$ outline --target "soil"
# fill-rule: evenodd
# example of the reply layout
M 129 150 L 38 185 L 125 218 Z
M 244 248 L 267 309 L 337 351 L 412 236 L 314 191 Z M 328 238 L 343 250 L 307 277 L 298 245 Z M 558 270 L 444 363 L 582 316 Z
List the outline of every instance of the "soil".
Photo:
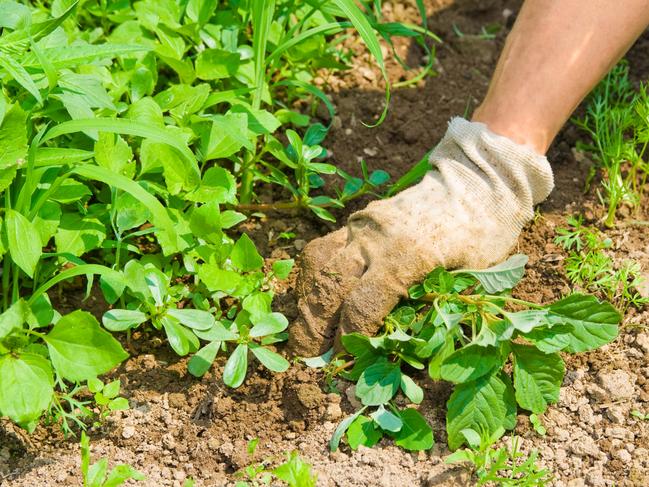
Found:
M 286 453 L 295 450 L 315 468 L 321 486 L 461 486 L 475 483 L 463 468 L 445 465 L 445 403 L 451 388 L 421 377 L 427 396 L 419 409 L 432 425 L 437 442 L 432 451 L 413 454 L 383 443 L 372 449 L 328 451 L 327 442 L 340 419 L 354 410 L 353 395 L 343 383 L 339 394 L 330 391 L 322 374 L 298 364 L 282 374 L 271 374 L 264 369 L 251 370 L 244 385 L 234 391 L 221 384 L 222 359 L 201 381 L 186 373 L 186 360 L 177 358 L 158 337 L 136 336 L 133 345 L 138 352 L 111 375 L 120 379 L 131 409 L 111 415 L 104 425 L 90 431 L 93 458 L 108 457 L 110 464 L 129 463 L 147 475 L 146 486 L 181 486 L 185 478 L 192 477 L 198 486 L 233 486 L 236 471 L 254 462 L 278 463 Z M 380 75 L 360 46 L 356 46 L 355 68 L 337 79 L 323 75 L 322 83 L 332 95 L 338 112 L 327 142 L 332 161 L 350 173 L 360 173 L 359 159 L 365 159 L 371 169 L 385 169 L 396 179 L 425 154 L 443 134 L 449 117 L 471 112 L 486 91 L 489 76 L 521 2 L 499 0 L 427 0 L 429 28 L 444 40 L 437 48 L 436 74 L 413 87 L 394 90 L 388 119 L 376 129 L 363 126 L 382 110 L 383 95 Z M 632 410 L 649 412 L 649 312 L 631 309 L 627 314 L 618 340 L 598 351 L 567 358 L 567 373 L 559 401 L 542 417 L 548 433 L 542 438 L 530 428 L 528 419 L 521 414 L 516 432 L 524 450 L 539 449 L 541 463 L 555 473 L 555 486 L 649 486 L 649 423 L 630 416 Z M 556 228 L 565 224 L 566 216 L 579 212 L 595 224 L 604 212 L 595 194 L 582 191 L 590 162 L 588 155 L 573 150 L 580 134 L 568 123 L 548 153 L 555 172 L 556 188 L 519 240 L 519 251 L 530 256 L 527 276 L 515 292 L 521 297 L 541 303 L 559 298 L 571 289 L 562 266 L 566 254 L 553 243 Z M 80 485 L 78 440 L 63 438 L 55 427 L 40 426 L 30 437 L 3 419 L 0 423 L 0 485 L 20 487 Z M 249 221 L 245 228 L 269 259 L 297 256 L 307 241 L 342 225 L 347 215 L 362 206 L 366 200 L 356 201 L 338 214 L 338 224 L 325 224 L 309 216 L 277 215 Z M 618 262 L 631 257 L 649 270 L 649 244 L 646 227 L 633 223 L 649 217 L 649 198 L 635 215 L 623 208 L 618 228 L 606 231 L 614 243 L 611 254 Z M 648 36 L 644 36 L 628 55 L 635 82 L 649 75 Z M 417 12 L 413 2 L 385 2 L 386 19 L 416 22 Z M 395 43 L 399 54 L 413 66 L 424 64 L 422 49 L 404 39 Z M 67 307 L 101 310 L 100 297 L 82 303 L 75 288 L 59 296 Z M 279 290 L 276 303 L 291 319 L 296 315 L 291 281 Z M 388 55 L 389 79 L 397 81 L 413 76 Z M 500 25 L 494 39 L 477 36 L 483 27 Z M 296 239 L 288 243 L 276 237 L 283 231 L 296 232 Z M 247 453 L 247 441 L 260 438 L 254 457 Z

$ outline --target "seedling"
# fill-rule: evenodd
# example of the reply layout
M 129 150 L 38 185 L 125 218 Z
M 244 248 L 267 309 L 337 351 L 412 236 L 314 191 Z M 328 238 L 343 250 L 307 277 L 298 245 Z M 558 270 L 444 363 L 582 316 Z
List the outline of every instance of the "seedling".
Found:
M 611 228 L 615 222 L 617 209 L 624 204 L 637 207 L 649 172 L 649 167 L 644 159 L 646 148 L 649 141 L 648 121 L 649 109 L 649 96 L 646 85 L 642 84 L 636 93 L 629 79 L 629 70 L 627 62 L 621 62 L 610 72 L 591 93 L 584 118 L 573 121 L 588 134 L 591 140 L 590 144 L 581 144 L 581 148 L 595 155 L 597 166 L 591 170 L 587 185 L 592 181 L 596 169 L 600 168 L 605 173 L 602 185 L 603 192 L 598 191 L 601 199 L 609 208 L 604 223 Z
M 236 477 L 246 479 L 237 482 L 234 487 L 259 487 L 265 485 L 275 485 L 273 481 L 281 481 L 286 483 L 290 487 L 316 487 L 317 475 L 311 472 L 311 464 L 305 463 L 296 452 L 286 454 L 286 460 L 275 468 L 269 468 L 268 465 L 272 463 L 272 459 L 266 459 L 259 463 L 252 464 L 237 472 Z M 252 458 L 258 444 L 258 439 L 252 439 L 248 445 L 248 453 Z
M 473 473 L 477 478 L 476 486 L 491 485 L 506 487 L 542 487 L 550 484 L 554 476 L 549 471 L 537 465 L 538 452 L 534 450 L 527 456 L 519 450 L 519 437 L 513 437 L 509 448 L 504 446 L 497 449 L 491 445 L 489 439 L 483 439 L 475 430 L 465 430 L 464 434 L 473 449 L 458 450 L 446 458 L 446 463 L 461 463 L 469 465 Z
M 350 447 L 375 445 L 382 437 L 392 437 L 396 444 L 412 451 L 432 448 L 433 438 L 430 426 L 414 407 L 399 408 L 395 400 L 398 393 L 402 393 L 407 403 L 420 404 L 425 394 L 411 371 L 426 370 L 433 380 L 444 380 L 454 384 L 454 390 L 447 404 L 447 431 L 449 448 L 456 449 L 467 442 L 465 431 L 474 430 L 495 441 L 506 431 L 515 428 L 518 407 L 538 415 L 557 401 L 566 368 L 559 352 L 577 353 L 595 349 L 616 339 L 621 316 L 613 306 L 588 295 L 574 294 L 544 306 L 513 297 L 509 291 L 522 279 L 527 256 L 515 255 L 503 263 L 488 269 L 447 271 L 442 268 L 434 269 L 424 281 L 409 290 L 410 298 L 402 303 L 385 319 L 383 331 L 379 336 L 369 337 L 354 333 L 341 337 L 347 356 L 336 358 L 327 366 L 329 373 L 356 382 L 355 393 L 363 406 L 359 411 L 342 421 L 331 440 L 331 449 L 336 450 L 344 434 Z
M 585 226 L 581 217 L 568 217 L 569 228 L 558 228 L 555 243 L 562 246 L 569 254 L 565 262 L 566 274 L 572 283 L 585 291 L 599 294 L 615 304 L 620 310 L 625 311 L 630 305 L 640 308 L 649 302 L 649 298 L 643 298 L 637 290 L 642 282 L 641 270 L 639 264 L 631 260 L 625 260 L 618 267 L 606 251 L 612 246 L 612 240 L 596 228 Z
M 147 480 L 144 475 L 127 464 L 121 464 L 108 471 L 108 459 L 102 458 L 91 465 L 90 447 L 89 440 L 85 432 L 82 432 L 81 439 L 81 469 L 84 487 L 116 487 L 122 485 L 129 480 L 142 481 Z

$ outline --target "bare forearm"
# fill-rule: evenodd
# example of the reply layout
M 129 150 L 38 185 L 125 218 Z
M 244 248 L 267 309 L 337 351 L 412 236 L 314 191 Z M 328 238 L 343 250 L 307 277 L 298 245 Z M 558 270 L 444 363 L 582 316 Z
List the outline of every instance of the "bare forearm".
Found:
M 544 154 L 559 130 L 579 103 L 612 66 L 620 59 L 649 23 L 649 0 L 526 0 L 504 47 L 485 99 L 475 113 L 473 119 L 485 123 L 490 129 L 519 143 L 528 145 Z

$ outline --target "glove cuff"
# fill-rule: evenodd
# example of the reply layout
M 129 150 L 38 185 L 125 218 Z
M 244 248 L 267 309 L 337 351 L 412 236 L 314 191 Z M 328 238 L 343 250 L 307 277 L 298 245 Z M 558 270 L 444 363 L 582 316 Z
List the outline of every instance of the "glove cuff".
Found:
M 457 116 L 450 121 L 446 135 L 430 155 L 430 162 L 438 168 L 448 187 L 469 189 L 475 199 L 476 203 L 490 207 L 501 221 L 516 224 L 520 229 L 533 215 L 533 206 L 543 201 L 550 193 L 554 186 L 552 170 L 545 156 L 539 154 L 529 147 L 517 143 L 506 137 L 496 134 L 489 130 L 485 124 L 477 122 L 470 122 Z

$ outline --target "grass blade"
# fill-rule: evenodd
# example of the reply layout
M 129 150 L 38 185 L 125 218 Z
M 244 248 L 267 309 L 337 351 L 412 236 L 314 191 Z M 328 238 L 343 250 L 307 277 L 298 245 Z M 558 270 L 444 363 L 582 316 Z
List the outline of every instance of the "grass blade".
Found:
M 253 97 L 253 109 L 258 110 L 261 105 L 265 82 L 266 50 L 268 38 L 275 9 L 275 0 L 252 0 L 253 47 L 255 63 L 255 91 Z
M 371 125 L 365 124 L 370 127 L 379 126 L 386 117 L 390 99 L 390 85 L 385 66 L 383 57 L 378 38 L 368 19 L 357 5 L 354 0 L 332 0 L 352 23 L 365 43 L 369 51 L 375 59 L 377 64 L 380 69 L 386 84 L 385 95 L 385 106 L 377 122 Z
M 5 69 L 14 80 L 35 97 L 39 104 L 42 104 L 43 100 L 39 91 L 28 72 L 24 68 L 17 60 L 0 52 L 0 66 Z

